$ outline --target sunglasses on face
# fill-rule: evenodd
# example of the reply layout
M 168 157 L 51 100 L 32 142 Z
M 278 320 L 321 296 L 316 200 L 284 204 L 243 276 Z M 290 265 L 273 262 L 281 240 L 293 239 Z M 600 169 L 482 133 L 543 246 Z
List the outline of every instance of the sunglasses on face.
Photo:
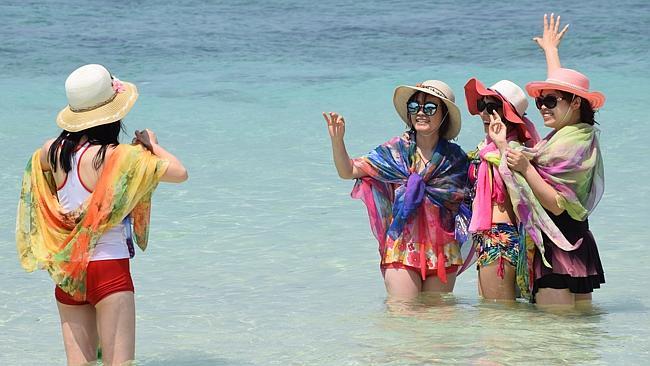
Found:
M 416 101 L 412 101 L 407 103 L 407 110 L 409 114 L 414 115 L 418 113 L 422 109 L 425 115 L 429 116 L 433 116 L 436 112 L 438 108 L 438 105 L 432 102 L 428 102 L 423 105 L 420 104 Z
M 498 108 L 502 107 L 502 103 L 498 102 L 486 102 L 482 99 L 478 99 L 477 102 L 477 108 L 479 112 L 482 112 L 487 109 L 488 114 L 493 114 Z
M 543 107 L 541 106 L 545 106 L 549 109 L 554 109 L 557 105 L 558 100 L 562 100 L 565 98 L 561 97 L 557 97 L 552 95 L 548 95 L 544 97 L 539 97 L 535 98 L 535 102 L 537 109 L 541 109 Z

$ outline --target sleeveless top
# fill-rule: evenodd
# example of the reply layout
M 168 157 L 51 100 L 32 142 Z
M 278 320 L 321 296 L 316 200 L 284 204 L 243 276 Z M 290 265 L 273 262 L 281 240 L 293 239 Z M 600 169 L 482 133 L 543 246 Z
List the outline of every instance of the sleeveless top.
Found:
M 79 208 L 92 192 L 87 188 L 81 179 L 79 168 L 80 162 L 83 155 L 91 145 L 86 142 L 74 154 L 72 160 L 71 169 L 66 176 L 62 186 L 57 187 L 57 197 L 62 207 L 68 212 Z M 130 256 L 126 241 L 125 221 L 110 229 L 104 233 L 97 242 L 91 256 L 90 261 L 130 258 Z

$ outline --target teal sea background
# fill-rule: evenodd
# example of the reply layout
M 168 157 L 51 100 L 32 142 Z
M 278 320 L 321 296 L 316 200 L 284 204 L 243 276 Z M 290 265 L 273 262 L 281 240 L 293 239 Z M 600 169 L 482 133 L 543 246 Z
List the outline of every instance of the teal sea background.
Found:
M 14 242 L 15 213 L 23 170 L 29 156 L 45 139 L 58 134 L 54 117 L 66 103 L 63 85 L 68 73 L 86 63 L 104 63 L 117 77 L 139 85 L 140 99 L 125 121 L 128 133 L 122 139 L 129 142 L 135 129 L 150 128 L 156 132 L 162 145 L 177 155 L 189 168 L 190 180 L 182 185 L 161 184 L 155 194 L 149 250 L 137 254 L 131 266 L 136 288 L 137 328 L 136 356 L 140 365 L 268 365 L 591 364 L 647 364 L 650 360 L 650 300 L 647 273 L 650 257 L 645 229 L 650 215 L 648 95 L 650 91 L 650 2 L 639 0 L 573 2 L 561 1 L 481 2 L 467 0 L 430 2 L 352 1 L 39 1 L 3 0 L 0 6 L 0 136 L 3 167 L 0 176 L 0 365 L 45 365 L 66 363 L 52 283 L 45 272 L 25 273 L 19 265 Z M 607 94 L 607 103 L 597 115 L 606 172 L 606 193 L 590 220 L 608 281 L 594 296 L 593 311 L 552 315 L 523 302 L 510 306 L 482 302 L 477 296 L 476 272 L 470 269 L 458 279 L 453 296 L 421 299 L 399 309 L 388 305 L 378 265 L 377 244 L 370 231 L 364 205 L 349 198 L 352 182 L 339 179 L 332 162 L 330 143 L 321 111 L 339 111 L 347 120 L 346 144 L 351 155 L 361 155 L 404 130 L 391 102 L 395 86 L 442 78 L 454 89 L 464 120 L 458 143 L 468 151 L 482 138 L 482 125 L 467 113 L 462 86 L 473 75 L 490 85 L 503 78 L 520 84 L 546 78 L 545 59 L 531 37 L 540 34 L 543 13 L 557 12 L 571 26 L 559 50 L 563 65 L 587 73 L 594 88 Z M 548 131 L 530 99 L 529 115 L 544 136 Z

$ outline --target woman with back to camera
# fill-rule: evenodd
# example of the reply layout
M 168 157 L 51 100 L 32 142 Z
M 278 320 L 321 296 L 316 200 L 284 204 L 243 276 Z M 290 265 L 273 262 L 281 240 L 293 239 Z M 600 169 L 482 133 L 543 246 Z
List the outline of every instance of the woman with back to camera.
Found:
M 135 85 L 118 80 L 102 66 L 92 64 L 78 68 L 67 79 L 65 85 L 69 105 L 58 114 L 57 123 L 63 130 L 56 139 L 49 140 L 34 153 L 25 171 L 17 220 L 17 245 L 22 266 L 30 272 L 38 268 L 47 270 L 56 284 L 55 292 L 68 364 L 75 365 L 97 362 L 97 346 L 101 346 L 102 362 L 108 366 L 129 363 L 135 356 L 135 316 L 134 289 L 129 268 L 129 258 L 134 255 L 131 237 L 142 250 L 146 247 L 147 241 L 151 196 L 159 181 L 180 183 L 187 179 L 186 169 L 176 157 L 161 147 L 152 131 L 136 131 L 135 145 L 119 144 L 119 135 L 123 128 L 122 121 L 139 97 Z

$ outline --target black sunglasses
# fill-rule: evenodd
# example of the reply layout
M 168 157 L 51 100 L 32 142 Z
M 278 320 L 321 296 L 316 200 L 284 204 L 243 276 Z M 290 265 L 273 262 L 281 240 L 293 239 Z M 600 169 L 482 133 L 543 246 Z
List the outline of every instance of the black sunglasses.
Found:
M 502 107 L 502 103 L 498 102 L 487 102 L 487 103 L 482 99 L 478 99 L 477 102 L 477 108 L 479 112 L 482 112 L 487 109 L 488 114 L 493 114 L 498 108 Z
M 438 108 L 438 105 L 432 102 L 428 102 L 423 105 L 420 104 L 416 101 L 412 101 L 407 103 L 407 110 L 409 114 L 414 115 L 418 113 L 422 109 L 425 115 L 429 116 L 433 116 L 436 112 Z
M 541 110 L 542 106 L 546 106 L 548 109 L 552 109 L 556 107 L 557 105 L 558 100 L 564 100 L 564 98 L 562 97 L 557 97 L 552 95 L 548 95 L 544 97 L 539 97 L 535 98 L 535 102 L 537 109 Z

